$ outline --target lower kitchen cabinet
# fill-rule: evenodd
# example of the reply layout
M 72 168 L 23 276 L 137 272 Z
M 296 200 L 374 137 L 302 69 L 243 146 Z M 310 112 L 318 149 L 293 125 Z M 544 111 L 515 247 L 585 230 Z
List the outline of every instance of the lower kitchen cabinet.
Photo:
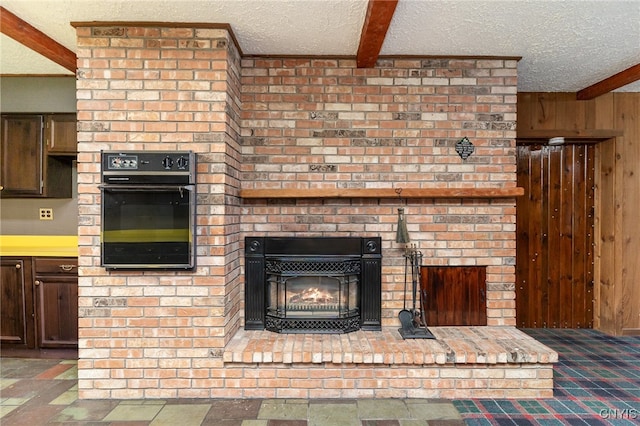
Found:
M 76 348 L 78 341 L 78 292 L 77 259 L 67 258 L 35 258 L 35 279 L 34 284 L 35 288 L 38 346 L 42 348 Z
M 2 257 L 1 262 L 1 281 L 0 342 L 3 349 L 61 349 L 78 348 L 78 293 L 77 258 L 29 257 Z
M 21 349 L 35 349 L 35 320 L 32 271 L 32 262 L 30 257 L 25 258 L 11 257 L 1 257 L 0 266 L 0 342 L 3 347 L 11 347 Z

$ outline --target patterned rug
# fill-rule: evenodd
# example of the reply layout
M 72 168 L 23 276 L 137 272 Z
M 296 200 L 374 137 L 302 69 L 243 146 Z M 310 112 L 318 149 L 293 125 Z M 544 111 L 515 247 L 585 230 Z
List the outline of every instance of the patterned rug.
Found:
M 559 361 L 554 367 L 554 398 L 534 400 L 500 400 L 492 399 L 458 400 L 453 403 L 468 425 L 640 425 L 640 337 L 612 337 L 594 330 L 576 329 L 524 329 L 523 331 L 559 353 Z

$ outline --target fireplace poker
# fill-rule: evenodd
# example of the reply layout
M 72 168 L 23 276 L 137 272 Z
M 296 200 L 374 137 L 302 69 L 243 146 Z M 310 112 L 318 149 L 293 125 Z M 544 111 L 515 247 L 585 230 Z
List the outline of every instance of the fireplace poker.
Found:
M 408 254 L 410 249 L 405 245 L 405 252 L 404 256 L 405 260 L 404 277 L 403 309 L 399 312 L 398 317 L 402 326 L 403 333 L 411 334 L 414 327 L 413 322 L 413 312 L 407 309 L 406 305 L 407 293 L 407 276 L 409 260 Z M 398 208 L 398 218 L 396 238 L 396 242 L 407 245 L 410 240 L 403 208 Z M 398 188 L 394 191 L 400 196 L 402 189 Z
M 402 326 L 403 333 L 412 333 L 414 328 L 413 319 L 413 313 L 406 309 L 407 289 L 407 278 L 408 266 L 409 262 L 408 251 L 406 251 L 404 256 L 405 260 L 404 279 L 403 307 L 398 316 Z
M 418 280 L 420 273 L 420 266 L 422 262 L 422 253 L 414 246 L 411 252 L 412 278 L 412 287 L 413 307 L 412 311 L 413 317 L 412 319 L 415 327 L 419 327 L 421 325 L 421 316 L 420 311 L 418 311 L 416 307 L 417 299 L 417 292 Z

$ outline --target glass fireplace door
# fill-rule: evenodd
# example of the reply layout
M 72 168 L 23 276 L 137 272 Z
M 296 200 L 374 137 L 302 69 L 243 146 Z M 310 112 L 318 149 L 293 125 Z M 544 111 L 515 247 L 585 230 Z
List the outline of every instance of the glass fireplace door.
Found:
M 266 328 L 272 331 L 291 333 L 301 332 L 340 333 L 360 329 L 359 260 L 351 261 L 347 260 L 335 261 L 314 258 L 297 260 L 283 259 L 270 260 L 267 264 L 271 266 L 271 270 L 267 269 L 266 314 Z

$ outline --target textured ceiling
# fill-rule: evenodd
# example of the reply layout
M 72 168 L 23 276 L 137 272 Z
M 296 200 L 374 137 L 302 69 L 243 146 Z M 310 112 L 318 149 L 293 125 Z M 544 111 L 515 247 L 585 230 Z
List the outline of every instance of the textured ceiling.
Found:
M 381 55 L 415 55 L 516 56 L 522 58 L 518 66 L 520 91 L 575 92 L 632 66 L 640 63 L 640 0 L 564 0 L 400 0 L 381 51 Z M 245 54 L 290 55 L 339 55 L 356 56 L 368 0 L 63 0 L 0 0 L 0 5 L 71 50 L 76 50 L 75 31 L 69 22 L 84 21 L 140 21 L 226 23 L 230 24 Z M 0 39 L 0 74 L 71 74 L 67 70 L 3 35 Z M 617 90 L 640 92 L 640 81 Z

